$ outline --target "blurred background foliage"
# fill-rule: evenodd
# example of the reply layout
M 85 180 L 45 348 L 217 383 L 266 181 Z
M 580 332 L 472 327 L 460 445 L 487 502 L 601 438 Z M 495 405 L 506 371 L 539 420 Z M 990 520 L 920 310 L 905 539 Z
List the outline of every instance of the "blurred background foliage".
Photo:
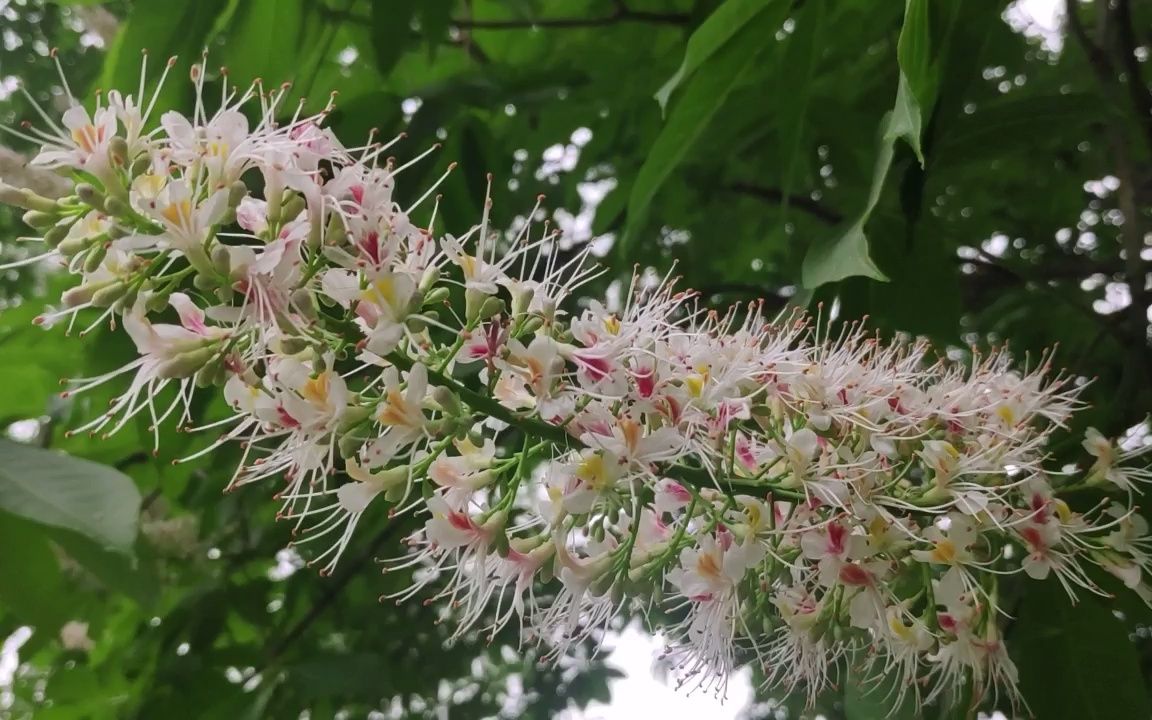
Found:
M 17 88 L 20 79 L 37 101 L 61 111 L 66 98 L 47 54 L 56 47 L 73 91 L 136 87 L 144 47 L 156 73 L 171 54 L 182 58 L 160 105 L 189 110 L 188 63 L 208 48 L 210 66 L 225 66 L 232 82 L 292 83 L 292 98 L 317 111 L 337 91 L 331 125 L 346 142 L 407 132 L 396 153 L 407 158 L 440 141 L 440 152 L 406 172 L 401 185 L 414 193 L 456 161 L 440 207 L 446 228 L 464 230 L 478 219 L 488 172 L 493 174 L 496 219 L 509 225 L 546 195 L 541 216 L 561 228 L 571 249 L 591 242 L 610 270 L 589 293 L 617 296 L 634 267 L 679 273 L 711 303 L 760 302 L 772 310 L 805 305 L 834 325 L 864 318 L 883 335 L 924 335 L 955 360 L 1007 342 L 1022 363 L 1044 362 L 1046 347 L 1059 346 L 1052 363 L 1083 381 L 1090 404 L 1056 454 L 1075 454 L 1075 434 L 1089 424 L 1142 444 L 1152 400 L 1147 235 L 1152 193 L 1152 98 L 1144 73 L 1152 37 L 1152 3 L 1134 0 L 725 0 L 70 0 L 0 0 L 0 125 L 12 126 L 35 112 Z M 237 458 L 225 451 L 177 467 L 170 464 L 209 440 L 164 429 L 158 458 L 143 423 L 106 440 L 64 434 L 115 390 L 59 400 L 56 379 L 97 374 L 122 364 L 134 351 L 122 334 L 98 327 L 83 342 L 29 322 L 58 296 L 64 279 L 45 267 L 0 273 L 0 422 L 16 445 L 0 445 L 0 635 L 9 650 L 0 664 L 0 716 L 50 718 L 177 717 L 547 717 L 607 696 L 616 671 L 590 656 L 546 668 L 513 637 L 474 637 L 448 647 L 433 608 L 376 601 L 399 582 L 375 572 L 374 557 L 394 554 L 406 525 L 371 517 L 333 578 L 304 570 L 262 489 L 220 495 Z M 1114 600 L 1070 606 L 1057 587 L 1021 586 L 1007 635 L 1032 712 L 1040 717 L 1148 718 L 1152 613 L 1120 587 Z M 748 716 L 875 717 L 888 714 L 874 693 L 848 683 L 811 709 L 763 697 Z M 37 478 L 68 458 L 25 456 L 32 446 L 54 449 L 110 467 L 70 466 L 78 478 L 61 496 L 28 500 Z M 22 168 L 31 148 L 9 137 L 0 148 L 0 178 L 51 193 L 58 183 Z M 1 214 L 0 258 L 21 257 L 19 217 Z M 108 508 L 84 504 L 81 521 L 65 512 L 100 487 Z M 209 421 L 221 408 L 205 394 L 199 413 Z

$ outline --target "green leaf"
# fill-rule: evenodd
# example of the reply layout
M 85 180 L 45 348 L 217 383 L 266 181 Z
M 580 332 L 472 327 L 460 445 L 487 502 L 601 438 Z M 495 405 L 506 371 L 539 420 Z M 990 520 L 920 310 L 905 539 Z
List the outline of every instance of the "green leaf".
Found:
M 407 49 L 410 42 L 411 33 L 410 22 L 417 8 L 417 0 L 394 0 L 388 3 L 376 2 L 371 5 L 371 37 L 377 69 L 385 78 Z
M 743 28 L 754 20 L 765 7 L 774 2 L 779 6 L 787 6 L 780 0 L 730 0 L 721 4 L 693 33 L 688 41 L 683 61 L 675 74 L 664 83 L 654 96 L 660 106 L 662 113 L 666 112 L 671 94 L 700 67 L 729 43 Z M 770 27 L 770 32 L 777 29 Z
M 932 68 L 932 42 L 930 20 L 930 0 L 907 0 L 904 21 L 898 42 L 897 54 L 900 70 L 900 77 L 897 96 L 886 138 L 904 138 L 912 147 L 922 165 L 924 161 L 921 143 L 923 116 L 932 109 L 938 80 Z
M 6 441 L 0 441 L 0 508 L 37 522 L 78 532 L 105 546 L 126 552 L 130 551 L 135 540 L 141 497 L 132 480 L 114 469 L 59 453 Z
M 11 610 L 21 621 L 32 625 L 46 636 L 53 636 L 70 618 L 68 595 L 58 561 L 42 528 L 22 518 L 0 512 L 0 548 L 6 548 L 0 555 L 0 577 L 5 578 L 0 584 L 0 603 Z
M 764 9 L 742 27 L 740 31 L 693 76 L 649 151 L 631 190 L 628 205 L 627 229 L 618 250 L 627 257 L 634 237 L 644 228 L 653 198 L 665 182 L 701 137 L 729 95 L 766 48 L 765 37 L 770 38 L 789 7 L 785 3 L 777 3 L 768 9 Z
M 233 81 L 242 86 L 257 78 L 263 78 L 269 86 L 293 79 L 296 65 L 288 60 L 299 53 L 302 38 L 304 13 L 301 0 L 243 0 L 227 24 L 228 40 L 223 47 L 220 60 L 227 68 Z
M 118 89 L 126 93 L 135 93 L 139 83 L 142 49 L 149 50 L 149 77 L 157 78 L 169 56 L 180 56 L 184 61 L 183 70 L 172 72 L 157 100 L 157 111 L 183 106 L 182 99 L 191 93 L 191 84 L 187 81 L 189 64 L 200 57 L 219 15 L 227 5 L 226 0 L 137 0 L 106 56 L 98 85 L 105 90 Z
M 864 276 L 883 281 L 888 279 L 874 263 L 869 254 L 868 242 L 864 229 L 879 200 L 888 175 L 894 153 L 893 140 L 885 130 L 880 140 L 868 198 L 866 206 L 848 231 L 838 237 L 813 243 L 805 256 L 802 267 L 802 283 L 804 287 L 811 288 L 853 276 Z M 890 124 L 890 115 L 882 125 L 886 130 Z
M 1031 584 L 1016 615 L 1019 619 L 1010 636 L 1010 647 L 1019 671 L 1020 688 L 1032 714 L 1038 718 L 1073 717 L 1088 720 L 1119 720 L 1152 717 L 1152 713 L 1140 668 L 1139 654 L 1120 621 L 1107 608 L 1083 592 L 1078 604 L 1073 606 L 1058 582 L 1051 578 L 1044 582 Z
M 825 25 L 826 0 L 813 0 L 806 4 L 800 16 L 796 19 L 797 25 L 790 38 L 780 66 L 780 77 L 777 97 L 789 100 L 780 104 L 777 123 L 780 146 L 780 157 L 784 159 L 781 189 L 782 203 L 786 206 L 793 187 L 793 179 L 799 158 L 807 151 L 802 142 L 815 72 L 823 46 L 822 36 Z

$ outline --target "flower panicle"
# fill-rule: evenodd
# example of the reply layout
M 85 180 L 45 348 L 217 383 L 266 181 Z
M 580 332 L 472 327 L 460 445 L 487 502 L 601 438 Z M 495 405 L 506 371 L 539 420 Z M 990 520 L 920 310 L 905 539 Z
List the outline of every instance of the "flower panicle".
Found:
M 414 578 L 393 600 L 426 597 L 461 634 L 517 627 L 522 637 L 548 644 L 553 658 L 600 637 L 623 612 L 665 609 L 669 661 L 684 683 L 722 693 L 726 677 L 746 660 L 759 663 L 769 684 L 816 695 L 853 664 L 870 680 L 894 676 L 892 698 L 942 703 L 967 684 L 982 695 L 1016 695 L 1016 671 L 998 632 L 1006 613 L 999 587 L 1011 577 L 1056 578 L 1071 595 L 1102 593 L 1090 570 L 1100 567 L 1151 600 L 1152 538 L 1133 501 L 1152 478 L 1139 448 L 1119 446 L 1090 429 L 1083 442 L 1090 462 L 1073 474 L 1048 470 L 1048 443 L 1080 407 L 1078 384 L 1049 372 L 1050 358 L 1022 371 L 1003 350 L 962 363 L 934 357 L 923 341 L 886 343 L 859 324 L 846 324 L 835 337 L 803 314 L 770 319 L 757 303 L 714 312 L 670 276 L 637 271 L 620 307 L 574 301 L 580 288 L 605 271 L 591 263 L 587 247 L 567 253 L 560 236 L 525 221 L 508 232 L 498 231 L 489 197 L 478 224 L 455 235 L 441 229 L 434 198 L 444 175 L 405 207 L 396 197 L 408 165 L 380 159 L 392 143 L 345 147 L 323 124 L 332 104 L 311 115 L 285 108 L 288 89 L 237 88 L 225 78 L 215 111 L 205 98 L 210 74 L 202 61 L 194 66 L 195 111 L 154 115 L 157 93 L 111 94 L 90 113 L 75 99 L 60 121 L 39 110 L 44 126 L 13 131 L 44 146 L 32 163 L 72 178 L 72 194 L 54 201 L 23 188 L 0 186 L 0 201 L 19 206 L 50 258 L 78 279 L 42 323 L 116 323 L 128 333 L 139 356 L 115 372 L 69 381 L 68 396 L 116 383 L 127 389 L 80 429 L 110 434 L 145 416 L 159 445 L 162 424 L 213 433 L 216 439 L 177 462 L 194 462 L 227 443 L 240 446 L 240 460 L 228 488 L 269 484 L 298 545 L 322 572 L 332 572 L 360 526 L 409 512 L 423 523 L 385 568 Z M 192 428 L 196 392 L 223 393 L 228 416 Z M 1077 511 L 1066 497 L 1088 486 L 1117 491 L 1116 503 Z

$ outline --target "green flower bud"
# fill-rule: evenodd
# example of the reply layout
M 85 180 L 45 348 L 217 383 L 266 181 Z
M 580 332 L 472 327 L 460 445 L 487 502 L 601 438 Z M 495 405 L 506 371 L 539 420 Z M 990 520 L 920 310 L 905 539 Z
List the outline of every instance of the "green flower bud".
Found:
M 109 141 L 108 150 L 108 156 L 113 165 L 119 167 L 123 167 L 127 162 L 129 148 L 125 139 L 119 136 L 115 136 Z
M 148 173 L 151 168 L 151 159 L 146 153 L 133 161 L 129 169 L 129 175 L 134 178 Z
M 67 236 L 68 228 L 61 225 L 55 225 L 44 232 L 43 238 L 46 246 L 50 249 L 57 248 L 62 240 Z
M 535 334 L 544 324 L 544 320 L 542 317 L 533 315 L 526 318 L 520 327 L 520 336 L 531 335 Z
M 218 244 L 213 247 L 210 257 L 213 267 L 217 272 L 224 276 L 229 276 L 231 271 L 231 255 L 226 245 Z
M 432 398 L 445 414 L 450 417 L 456 417 L 460 415 L 463 409 L 456 394 L 444 386 L 435 386 L 431 393 Z
M 229 198 L 228 203 L 231 208 L 235 209 L 248 193 L 248 188 L 244 182 L 237 180 L 230 185 L 229 190 Z
M 433 290 L 441 275 L 439 268 L 435 266 L 431 266 L 426 268 L 421 277 L 418 287 L 420 291 L 426 294 Z M 425 302 L 433 302 L 430 298 Z M 444 288 L 445 292 L 448 289 Z
M 161 312 L 168 307 L 170 293 L 166 292 L 158 292 L 148 296 L 144 303 L 146 311 L 152 313 L 157 313 Z
M 75 188 L 76 194 L 81 201 L 103 212 L 105 197 L 96 187 L 89 183 L 78 183 Z
M 87 254 L 84 260 L 83 269 L 84 273 L 92 273 L 97 270 L 107 255 L 107 244 L 97 244 L 92 247 Z
M 218 352 L 217 342 L 207 346 L 195 349 L 182 353 L 160 365 L 156 373 L 161 377 L 174 379 L 191 377 L 209 363 Z
M 438 286 L 426 292 L 423 298 L 423 306 L 434 305 L 438 305 L 449 299 L 450 293 L 450 289 L 443 286 Z
M 108 215 L 119 217 L 131 216 L 133 212 L 129 205 L 121 199 L 113 196 L 108 196 L 104 202 L 104 208 Z
M 116 281 L 111 284 L 96 291 L 92 296 L 91 301 L 94 306 L 104 308 L 111 307 L 113 303 L 121 299 L 124 295 L 126 291 L 126 285 L 122 282 Z
M 204 291 L 211 291 L 218 287 L 218 284 L 215 278 L 207 274 L 197 274 L 193 279 L 193 284 L 195 288 Z
M 57 221 L 58 215 L 47 212 L 35 210 L 28 210 L 22 217 L 24 223 L 36 229 L 46 229 L 54 225 Z
M 283 204 L 283 217 L 289 221 L 295 219 L 306 207 L 305 199 L 298 194 L 292 192 Z

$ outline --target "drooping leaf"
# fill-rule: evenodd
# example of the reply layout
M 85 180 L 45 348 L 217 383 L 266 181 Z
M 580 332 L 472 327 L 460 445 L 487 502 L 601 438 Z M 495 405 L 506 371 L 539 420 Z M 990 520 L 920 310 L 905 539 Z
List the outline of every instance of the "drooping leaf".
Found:
M 696 71 L 730 42 L 770 4 L 787 6 L 782 0 L 731 0 L 720 5 L 693 33 L 687 43 L 683 61 L 675 74 L 654 94 L 662 112 L 666 112 L 671 95 Z M 772 36 L 766 34 L 765 39 Z
M 1074 717 L 1089 720 L 1122 720 L 1151 717 L 1152 713 L 1136 649 L 1120 621 L 1105 607 L 1090 596 L 1083 595 L 1074 607 L 1057 581 L 1050 579 L 1030 586 L 1016 615 L 1019 619 L 1010 636 L 1010 647 L 1020 675 L 1020 689 L 1034 717 Z
M 130 478 L 109 467 L 63 454 L 0 439 L 0 508 L 14 514 L 37 522 L 78 532 L 105 546 L 125 552 L 130 551 L 136 537 L 141 496 Z
M 894 155 L 893 140 L 885 129 L 880 140 L 867 202 L 863 210 L 849 229 L 842 235 L 813 243 L 804 259 L 802 269 L 802 284 L 808 288 L 815 288 L 824 284 L 859 275 L 881 280 L 888 280 L 870 257 L 867 238 L 864 229 L 881 196 Z M 886 129 L 889 124 L 889 118 L 881 125 Z
M 900 80 L 892 116 L 886 137 L 905 139 L 912 147 L 922 165 L 924 161 L 921 142 L 924 117 L 931 109 L 937 86 L 937 77 L 933 70 L 932 53 L 931 2 L 927 0 L 907 0 L 904 21 L 898 42 L 897 56 L 900 69 Z

